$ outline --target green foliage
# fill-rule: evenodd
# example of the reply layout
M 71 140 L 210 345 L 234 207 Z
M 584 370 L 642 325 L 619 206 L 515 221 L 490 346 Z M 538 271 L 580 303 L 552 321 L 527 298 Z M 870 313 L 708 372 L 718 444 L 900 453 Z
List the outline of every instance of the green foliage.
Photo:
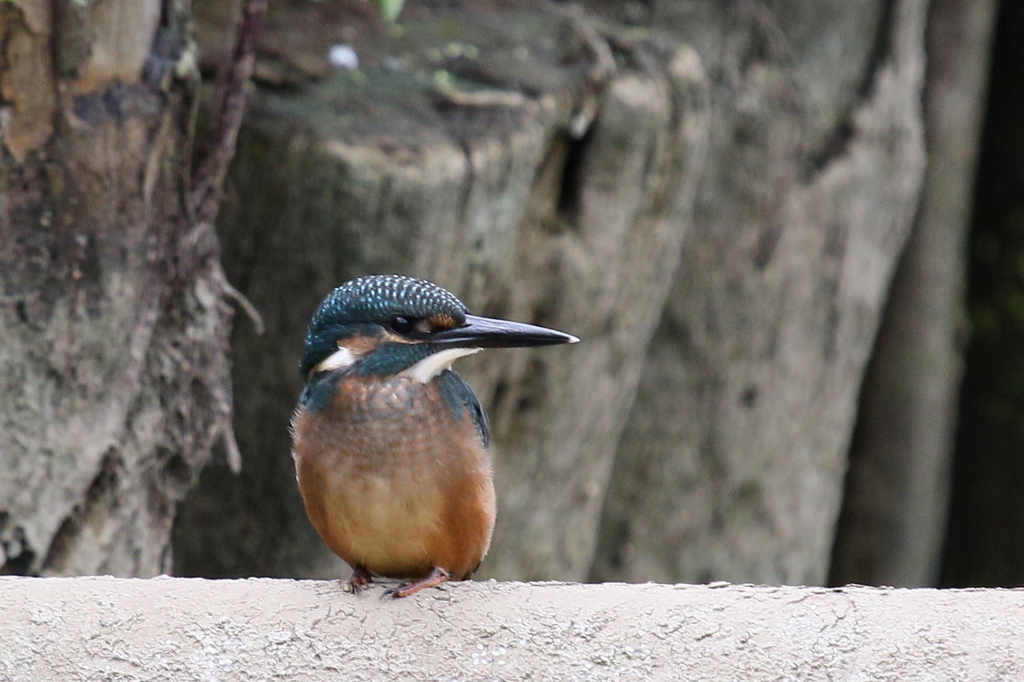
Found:
M 404 0 L 377 0 L 380 9 L 383 16 L 390 22 L 395 21 L 400 13 L 404 4 Z

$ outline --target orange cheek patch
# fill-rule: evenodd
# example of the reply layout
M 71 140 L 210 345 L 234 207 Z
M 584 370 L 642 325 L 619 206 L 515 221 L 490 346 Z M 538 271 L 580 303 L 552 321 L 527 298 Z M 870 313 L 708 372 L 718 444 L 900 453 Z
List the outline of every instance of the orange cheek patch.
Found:
M 362 357 L 374 349 L 378 344 L 378 339 L 371 337 L 363 337 L 357 336 L 338 340 L 338 347 L 346 349 L 354 355 L 358 357 Z
M 455 320 L 450 316 L 442 314 L 432 316 L 427 320 L 430 326 L 434 329 L 450 329 L 456 326 Z

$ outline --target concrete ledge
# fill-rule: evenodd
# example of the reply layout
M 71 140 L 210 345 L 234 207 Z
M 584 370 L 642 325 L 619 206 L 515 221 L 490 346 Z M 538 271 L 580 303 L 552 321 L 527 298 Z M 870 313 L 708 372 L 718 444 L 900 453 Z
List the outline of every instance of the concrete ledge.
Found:
M 488 582 L 455 584 L 397 601 L 380 599 L 380 586 L 356 597 L 343 592 L 338 583 L 258 579 L 246 580 L 71 578 L 42 579 L 2 577 L 0 583 L 0 679 L 13 681 L 138 680 L 522 680 L 1024 680 L 1024 590 L 901 590 L 854 587 L 839 589 L 737 586 L 525 584 Z

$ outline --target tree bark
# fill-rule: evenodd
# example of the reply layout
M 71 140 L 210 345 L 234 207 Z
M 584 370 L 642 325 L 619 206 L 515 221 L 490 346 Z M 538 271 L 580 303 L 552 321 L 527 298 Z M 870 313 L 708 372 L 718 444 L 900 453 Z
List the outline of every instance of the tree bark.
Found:
M 924 166 L 921 101 L 926 3 L 922 0 L 798 3 L 664 4 L 654 22 L 674 27 L 704 54 L 721 56 L 706 67 L 715 75 L 712 139 L 693 228 L 688 235 L 678 276 L 652 345 L 633 411 L 618 449 L 591 579 L 598 580 L 706 581 L 711 579 L 817 585 L 826 579 L 859 389 L 896 262 L 913 222 Z
M 187 28 L 187 3 L 152 0 L 102 0 L 86 3 L 20 0 L 0 3 L 0 93 L 4 106 L 0 162 L 0 469 L 0 573 L 154 575 L 170 568 L 169 538 L 176 500 L 192 485 L 214 442 L 228 429 L 231 404 L 226 342 L 229 311 L 221 299 L 226 283 L 220 266 L 217 242 L 209 222 L 193 223 L 186 210 L 190 148 L 190 112 L 197 76 Z
M 0 676 L 12 682 L 34 682 L 109 679 L 137 682 L 148 680 L 432 680 L 447 679 L 612 680 L 800 680 L 810 682 L 844 679 L 899 680 L 1017 680 L 1024 674 L 1019 642 L 1024 641 L 1024 591 L 782 588 L 735 586 L 521 584 L 488 582 L 451 584 L 398 601 L 378 599 L 382 588 L 372 588 L 358 598 L 342 591 L 337 582 L 249 580 L 243 581 L 2 578 L 0 593 L 6 616 L 0 623 Z
M 933 585 L 937 582 L 946 521 L 952 448 L 966 324 L 965 296 L 966 246 L 996 3 L 974 0 L 932 0 L 927 29 L 928 62 L 924 95 L 925 130 L 928 159 L 924 188 L 910 239 L 897 267 L 889 301 L 862 390 L 842 513 L 836 534 L 830 582 L 910 586 Z

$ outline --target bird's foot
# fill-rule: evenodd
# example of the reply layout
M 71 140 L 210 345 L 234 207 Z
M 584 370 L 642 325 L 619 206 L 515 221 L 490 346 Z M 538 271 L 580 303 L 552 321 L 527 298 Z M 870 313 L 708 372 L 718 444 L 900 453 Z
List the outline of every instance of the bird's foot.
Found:
M 389 596 L 396 599 L 407 597 L 420 591 L 429 588 L 434 587 L 451 580 L 451 575 L 446 571 L 438 567 L 434 567 L 426 577 L 416 581 L 400 585 L 397 587 L 386 590 L 382 596 L 382 598 Z
M 355 568 L 351 576 L 347 582 L 347 590 L 353 594 L 357 594 L 367 585 L 372 584 L 372 576 L 365 568 Z

